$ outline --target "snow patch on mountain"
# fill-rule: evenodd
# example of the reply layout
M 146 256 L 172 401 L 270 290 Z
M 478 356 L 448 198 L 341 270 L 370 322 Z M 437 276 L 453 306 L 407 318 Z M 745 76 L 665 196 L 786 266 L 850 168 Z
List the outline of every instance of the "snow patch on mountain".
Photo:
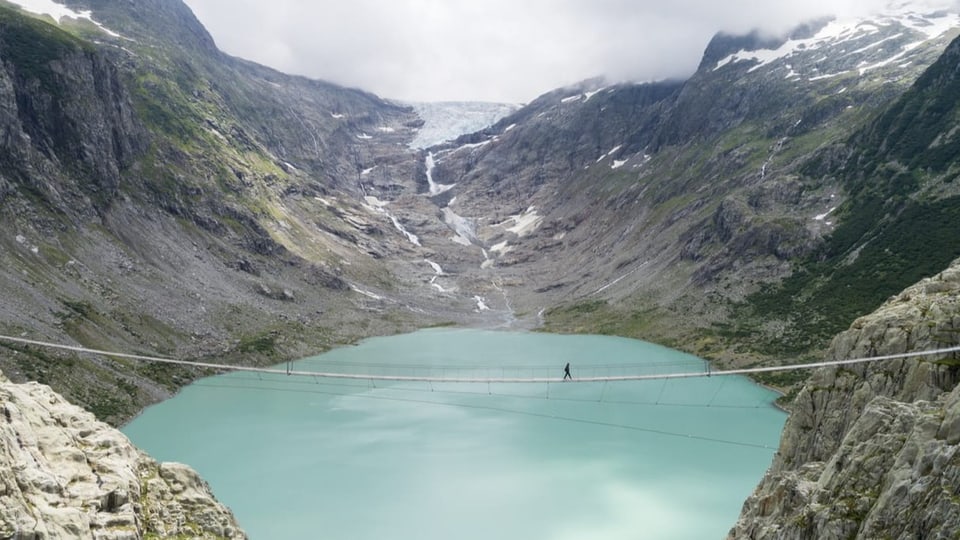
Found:
M 619 146 L 616 146 L 608 152 L 597 159 L 596 162 L 598 163 L 607 158 L 611 157 L 619 151 L 622 147 L 622 145 L 617 145 Z
M 462 135 L 477 132 L 494 124 L 501 119 L 519 109 L 519 105 L 513 104 L 474 102 L 439 102 L 437 103 L 416 103 L 410 104 L 424 122 L 410 146 L 416 149 L 424 149 L 444 142 L 453 140 Z
M 113 37 L 121 37 L 121 35 L 107 28 L 92 18 L 92 11 L 88 10 L 76 11 L 64 5 L 55 2 L 51 0 L 8 0 L 25 11 L 39 15 L 50 15 L 59 25 L 64 18 L 76 20 L 85 20 L 96 26 L 105 33 Z
M 391 220 L 395 228 L 407 238 L 410 242 L 416 246 L 421 247 L 422 245 L 420 241 L 418 236 L 412 233 L 408 230 L 402 225 L 397 217 L 391 214 L 387 213 L 388 218 Z
M 862 62 L 854 68 L 861 73 L 899 61 L 908 53 L 920 46 L 926 41 L 937 38 L 949 31 L 960 27 L 960 14 L 945 10 L 949 5 L 937 6 L 932 4 L 919 7 L 914 4 L 904 4 L 890 6 L 885 12 L 870 19 L 835 19 L 828 22 L 812 37 L 787 40 L 775 49 L 741 50 L 719 60 L 715 66 L 714 71 L 738 62 L 755 62 L 748 71 L 753 72 L 776 61 L 820 50 L 826 52 L 831 48 L 840 48 L 843 56 L 835 57 L 828 53 L 822 59 L 857 57 L 868 53 L 881 54 L 886 57 L 869 62 Z M 855 69 L 844 69 L 838 73 L 815 75 L 807 79 L 813 81 L 835 76 Z M 789 65 L 787 78 L 798 75 L 796 66 Z M 843 46 L 848 43 L 858 48 L 844 52 Z M 876 35 L 876 41 L 870 41 Z M 911 41 L 903 43 L 907 38 Z
M 836 210 L 837 207 L 832 207 L 826 212 L 818 215 L 813 218 L 814 220 L 819 221 L 824 221 L 832 212 Z
M 435 275 L 431 277 L 430 281 L 430 285 L 435 288 L 438 292 L 443 293 L 447 293 L 454 292 L 453 290 L 447 289 L 437 282 L 438 278 L 444 275 L 444 272 L 441 266 L 437 263 L 429 259 L 423 259 L 434 271 Z
M 465 149 L 470 150 L 475 150 L 482 147 L 494 142 L 493 138 L 476 143 L 471 143 L 465 144 L 452 150 L 451 153 L 455 153 Z
M 496 252 L 500 254 L 500 255 L 504 255 L 508 253 L 513 249 L 506 240 L 490 247 L 490 251 Z
M 442 267 L 437 263 L 429 259 L 424 259 L 424 260 L 434 271 L 437 276 L 441 275 L 444 273 Z
M 456 243 L 466 246 L 471 246 L 477 238 L 475 227 L 472 221 L 457 214 L 448 206 L 443 209 L 444 221 L 447 225 L 451 227 L 456 234 L 452 239 Z
M 584 95 L 584 102 L 588 101 L 591 98 L 595 95 L 608 88 L 609 87 L 601 87 L 601 88 L 591 91 L 585 92 Z
M 521 214 L 510 216 L 506 222 L 502 224 L 507 230 L 515 234 L 519 237 L 525 236 L 536 230 L 543 221 L 543 217 L 538 214 L 535 207 L 530 207 Z M 506 227 L 506 223 L 513 223 L 513 226 Z

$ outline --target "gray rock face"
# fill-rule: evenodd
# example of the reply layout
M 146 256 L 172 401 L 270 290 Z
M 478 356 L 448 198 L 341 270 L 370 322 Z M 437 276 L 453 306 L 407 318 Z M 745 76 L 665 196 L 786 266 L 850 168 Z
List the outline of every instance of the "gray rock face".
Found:
M 408 147 L 417 118 L 412 109 L 392 104 L 367 93 L 287 75 L 221 54 L 180 0 L 152 0 L 145 2 L 77 2 L 123 38 L 95 35 L 65 23 L 61 27 L 0 6 L 0 230 L 0 335 L 27 333 L 73 343 L 77 334 L 105 336 L 98 344 L 113 349 L 164 350 L 164 354 L 268 363 L 309 354 L 368 335 L 413 328 L 413 316 L 384 325 L 370 322 L 372 312 L 407 310 L 403 297 L 388 305 L 372 305 L 352 288 L 371 290 L 400 281 L 377 257 L 398 260 L 402 277 L 418 266 L 433 275 L 420 256 L 411 264 L 393 255 L 408 243 L 404 237 L 376 233 L 395 229 L 388 216 L 365 204 L 364 194 L 382 195 L 405 181 L 414 190 L 414 155 Z M 14 381 L 35 380 L 49 385 L 109 423 L 123 423 L 145 405 L 168 396 L 193 375 L 149 368 L 141 372 L 94 358 L 59 363 L 45 353 L 0 346 L 0 368 Z M 389 212 L 406 221 L 408 214 L 399 203 Z
M 121 173 L 146 146 L 146 134 L 135 118 L 136 114 L 117 68 L 104 54 L 65 34 L 58 34 L 45 43 L 38 43 L 35 50 L 24 50 L 23 40 L 35 41 L 44 24 L 26 18 L 5 16 L 0 21 L 0 57 L 5 59 L 0 68 L 0 149 L 0 159 L 7 179 L 45 197 L 61 211 L 85 212 L 92 208 L 102 210 L 116 196 L 120 183 Z M 0 185 L 0 202 L 4 190 Z
M 69 403 L 46 386 L 34 383 L 12 384 L 0 375 L 0 459 L 6 465 L 0 469 L 0 538 L 13 538 L 135 540 L 145 538 L 169 538 L 241 539 L 246 538 L 229 510 L 216 501 L 205 482 L 189 467 L 175 463 L 158 463 L 133 446 L 122 433 L 95 419 L 93 415 Z
M 821 539 L 828 538 L 954 538 L 960 527 L 960 446 L 960 368 L 954 354 L 951 358 L 923 357 L 819 370 L 798 395 L 772 467 L 748 501 L 729 538 Z M 872 314 L 858 319 L 850 330 L 836 337 L 827 356 L 831 359 L 855 358 L 941 348 L 957 344 L 957 324 L 960 320 L 960 263 L 956 262 L 949 269 L 902 292 Z

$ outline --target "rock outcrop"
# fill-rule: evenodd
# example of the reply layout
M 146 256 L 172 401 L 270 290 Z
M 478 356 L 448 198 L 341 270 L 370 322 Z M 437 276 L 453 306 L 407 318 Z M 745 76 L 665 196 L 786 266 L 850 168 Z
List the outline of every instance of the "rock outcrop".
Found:
M 772 466 L 752 496 L 746 501 L 740 518 L 728 538 L 768 539 L 895 538 L 955 538 L 960 524 L 960 362 L 955 352 L 946 358 L 941 355 L 819 369 L 797 397 Z M 829 359 L 855 358 L 945 348 L 960 343 L 960 261 L 955 261 L 947 271 L 925 280 L 894 297 L 872 314 L 858 319 L 848 331 L 835 337 L 828 354 Z
M 147 136 L 138 119 L 119 69 L 106 55 L 66 32 L 58 32 L 43 22 L 5 10 L 0 16 L 0 109 L 0 161 L 6 181 L 42 196 L 60 211 L 88 216 L 107 207 L 117 194 L 121 183 L 121 171 L 130 166 L 147 145 Z
M 87 539 L 134 540 L 156 538 L 246 539 L 230 511 L 215 500 L 206 483 L 190 467 L 175 463 L 158 463 L 138 449 L 120 432 L 95 419 L 91 413 L 69 403 L 46 386 L 35 383 L 14 385 L 0 375 L 0 484 L 0 539 Z

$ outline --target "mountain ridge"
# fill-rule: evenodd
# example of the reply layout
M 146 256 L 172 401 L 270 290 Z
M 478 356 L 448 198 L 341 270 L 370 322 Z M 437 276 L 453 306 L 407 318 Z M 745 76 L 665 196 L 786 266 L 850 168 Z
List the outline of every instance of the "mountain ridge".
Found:
M 700 320 L 724 323 L 725 314 L 764 284 L 790 274 L 792 261 L 814 254 L 833 227 L 833 221 L 822 218 L 843 201 L 843 185 L 832 175 L 809 170 L 807 157 L 820 146 L 822 155 L 843 142 L 872 111 L 894 98 L 913 81 L 893 65 L 837 77 L 804 79 L 790 76 L 788 65 L 829 54 L 827 49 L 812 47 L 758 66 L 756 62 L 732 62 L 700 72 L 685 82 L 641 86 L 625 85 L 548 93 L 490 130 L 459 139 L 458 144 L 439 149 L 435 175 L 449 185 L 482 176 L 489 194 L 494 182 L 501 191 L 511 182 L 550 193 L 597 201 L 607 198 L 639 205 L 644 211 L 631 217 L 632 240 L 616 239 L 600 253 L 618 254 L 617 244 L 641 253 L 620 261 L 591 290 L 613 293 L 606 285 L 616 279 L 618 287 L 644 291 L 635 314 L 617 298 L 582 301 L 597 317 L 622 320 L 608 330 L 683 346 L 710 354 L 689 344 L 698 340 L 711 347 L 744 330 L 706 327 L 679 340 L 676 329 L 657 329 L 660 316 L 675 323 L 677 300 L 700 315 Z M 544 215 L 544 205 L 536 205 L 543 224 L 554 223 L 546 234 L 525 236 L 537 243 L 524 258 L 548 245 L 555 254 L 586 218 L 580 209 L 589 208 L 599 222 L 616 223 L 616 213 L 583 200 L 555 217 Z M 550 146 L 575 147 L 580 154 L 557 155 L 548 160 L 531 152 L 529 139 L 520 142 L 532 160 L 527 164 L 510 154 L 509 140 L 523 137 L 523 123 L 507 133 L 503 129 L 520 118 L 545 123 L 538 133 Z M 823 47 L 867 46 L 897 35 L 896 43 L 927 34 L 892 24 L 890 28 L 850 35 L 842 41 L 819 39 Z M 565 126 L 590 125 L 609 111 L 610 134 L 625 125 L 636 134 L 608 140 L 588 140 L 573 126 L 569 140 L 550 142 Z M 582 308 L 569 301 L 546 320 L 557 329 L 575 329 L 583 325 Z M 628 100 L 618 108 L 611 99 L 634 92 L 633 88 L 664 88 L 655 103 Z M 914 63 L 931 62 L 946 43 L 943 35 L 936 47 L 910 47 Z M 595 268 L 594 253 L 569 254 L 578 270 Z M 699 296 L 706 287 L 708 302 L 682 299 L 684 288 Z M 778 339 L 768 330 L 755 326 L 748 331 L 763 336 L 760 341 Z M 748 270 L 734 283 L 728 271 L 737 264 Z M 810 39 L 820 31 L 813 25 L 793 38 Z M 619 122 L 642 109 L 647 121 Z M 515 261 L 525 240 L 521 238 L 507 257 Z M 573 326 L 563 322 L 565 309 L 580 320 Z M 549 290 L 560 293 L 566 280 L 557 277 Z M 491 162 L 490 173 L 477 169 L 485 158 Z M 536 204 L 538 196 L 518 191 L 530 203 Z M 455 190 L 458 206 L 465 203 L 464 193 Z M 528 274 L 547 273 L 538 269 L 524 268 Z M 477 199 L 489 197 L 477 189 Z M 693 287 L 681 277 L 691 276 Z M 883 60 L 871 56 L 871 65 Z M 662 213 L 675 205 L 670 216 Z M 447 160 L 440 151 L 455 157 Z
M 118 4 L 100 0 L 68 2 L 73 9 L 92 9 L 92 22 L 47 20 L 0 7 L 0 113 L 4 166 L 0 179 L 0 297 L 0 333 L 116 350 L 229 363 L 267 364 L 304 356 L 365 337 L 447 324 L 604 333 L 647 339 L 700 354 L 723 366 L 817 358 L 827 347 L 825 329 L 843 329 L 918 278 L 911 272 L 884 273 L 884 261 L 905 260 L 908 267 L 932 274 L 959 255 L 950 231 L 954 192 L 952 109 L 957 28 L 930 38 L 915 18 L 831 37 L 821 33 L 835 21 L 821 21 L 776 41 L 716 37 L 696 74 L 686 81 L 612 85 L 596 80 L 546 93 L 483 130 L 423 149 L 409 148 L 425 121 L 414 109 L 366 93 L 283 73 L 220 53 L 188 9 L 176 0 Z M 122 423 L 147 403 L 165 398 L 206 371 L 137 364 L 5 343 L 0 346 L 0 368 L 12 379 L 44 382 L 111 423 Z M 926 228 L 944 237 L 935 258 L 909 240 Z M 900 426 L 907 430 L 911 408 L 879 401 L 865 419 L 907 411 Z M 764 382 L 799 391 L 805 405 L 799 379 L 772 377 Z
M 123 19 L 130 7 L 71 1 L 117 33 L 143 37 L 144 44 L 100 33 L 97 47 L 106 62 L 121 62 L 111 85 L 126 91 L 115 100 L 127 123 L 129 152 L 105 187 L 76 185 L 91 203 L 65 205 L 91 208 L 72 219 L 105 225 L 107 252 L 81 262 L 71 254 L 73 241 L 44 245 L 56 228 L 36 225 L 61 219 L 43 216 L 45 201 L 19 197 L 9 180 L 5 185 L 6 201 L 38 216 L 20 224 L 10 250 L 61 259 L 63 276 L 83 266 L 124 283 L 136 276 L 137 288 L 116 294 L 106 310 L 91 309 L 108 288 L 95 280 L 46 300 L 45 329 L 99 349 L 114 343 L 158 354 L 229 355 L 262 361 L 375 333 L 413 328 L 420 309 L 431 323 L 501 321 L 512 326 L 611 332 L 668 343 L 718 360 L 744 364 L 773 356 L 768 350 L 789 329 L 794 350 L 811 351 L 818 346 L 793 319 L 754 309 L 760 322 L 741 322 L 739 303 L 763 306 L 752 294 L 790 274 L 794 262 L 815 255 L 836 226 L 826 216 L 845 199 L 844 185 L 831 170 L 821 175 L 806 157 L 844 151 L 845 139 L 877 107 L 894 99 L 946 45 L 943 36 L 905 50 L 903 44 L 927 36 L 914 20 L 822 33 L 837 21 L 820 21 L 775 42 L 749 41 L 751 47 L 782 47 L 793 39 L 818 45 L 781 51 L 776 58 L 721 62 L 745 45 L 720 34 L 704 54 L 706 68 L 687 81 L 610 85 L 598 80 L 550 92 L 484 130 L 420 151 L 406 149 L 423 124 L 414 111 L 364 92 L 280 73 L 212 50 L 199 23 L 172 0 L 154 6 L 168 14 L 159 19 L 190 28 L 168 32 Z M 792 74 L 834 47 L 857 47 L 875 69 L 827 78 Z M 158 289 L 148 282 L 171 274 L 169 261 L 193 270 L 199 281 L 185 294 L 164 288 L 147 318 L 123 299 Z M 310 308 L 324 303 L 356 314 L 358 323 L 331 334 L 332 310 Z M 239 308 L 241 300 L 255 310 L 267 309 L 278 323 L 263 325 Z M 198 37 L 181 50 L 162 40 L 183 31 Z M 364 330 L 366 313 L 375 313 L 377 330 Z M 199 301 L 211 305 L 178 314 L 176 309 Z M 18 255 L 9 268 L 21 267 L 31 255 Z M 885 60 L 892 56 L 913 63 L 905 68 Z M 556 257 L 575 262 L 567 268 L 554 268 Z M 881 59 L 876 42 L 894 47 Z M 146 340 L 133 334 L 181 336 Z M 164 387 L 153 387 L 146 394 L 163 396 Z M 735 341 L 749 331 L 748 348 Z M 89 28 L 65 27 L 87 37 Z M 707 59 L 726 53 L 711 69 Z M 73 138 L 95 140 L 102 132 Z
M 28 120 L 7 122 L 19 136 L 5 138 L 11 162 L 4 181 L 4 223 L 14 234 L 4 237 L 3 321 L 8 333 L 34 332 L 99 348 L 206 357 L 234 349 L 238 355 L 270 361 L 281 336 L 252 314 L 267 310 L 280 325 L 294 328 L 324 318 L 352 319 L 314 306 L 353 303 L 346 280 L 338 274 L 339 257 L 307 262 L 293 253 L 282 215 L 300 211 L 281 202 L 285 196 L 298 205 L 320 203 L 315 199 L 339 185 L 349 193 L 360 192 L 358 167 L 390 148 L 392 140 L 408 140 L 415 115 L 368 94 L 292 77 L 214 55 L 195 57 L 186 52 L 147 45 L 137 53 L 127 51 L 134 43 L 91 45 L 42 21 L 3 9 L 4 22 L 33 36 L 25 42 L 64 44 L 50 49 L 49 63 L 31 63 L 31 51 L 6 56 L 8 69 L 31 68 L 22 76 L 9 75 L 4 110 Z M 55 368 L 58 355 L 23 349 L 34 357 L 34 363 L 4 355 L 2 368 L 11 378 L 39 378 L 98 412 L 101 418 L 116 421 L 174 390 L 185 375 L 174 371 L 113 366 L 98 359 L 81 359 L 70 369 Z M 305 334 L 307 346 L 291 341 L 290 346 L 304 353 L 369 334 L 359 326 Z M 65 97 L 76 105 L 55 109 L 67 117 L 53 125 L 20 104 L 57 104 Z M 398 134 L 382 133 L 383 143 L 343 152 L 366 131 L 392 123 Z M 107 172 L 77 176 L 65 170 L 85 153 L 108 155 L 86 159 Z M 236 115 L 250 112 L 268 91 L 273 105 L 254 126 Z M 122 163 L 110 156 L 113 132 L 132 148 Z M 321 222 L 333 239 L 349 234 L 333 215 Z M 117 378 L 142 389 L 131 396 L 113 394 Z M 317 249 L 337 250 L 336 240 L 326 240 Z M 80 126 L 81 131 L 61 131 L 58 126 Z M 104 129 L 112 121 L 122 122 L 119 129 Z M 291 214 L 288 227 L 302 220 Z M 118 91 L 96 92 L 97 85 Z M 83 120 L 101 114 L 110 119 Z M 15 94 L 33 92 L 24 100 Z

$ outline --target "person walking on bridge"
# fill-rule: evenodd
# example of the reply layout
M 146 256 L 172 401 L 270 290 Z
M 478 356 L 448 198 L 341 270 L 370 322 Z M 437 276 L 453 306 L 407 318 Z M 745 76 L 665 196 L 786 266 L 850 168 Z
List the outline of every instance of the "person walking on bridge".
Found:
M 571 379 L 572 381 L 572 377 L 570 371 L 570 364 L 571 363 L 567 362 L 564 368 L 564 375 L 563 380 Z

